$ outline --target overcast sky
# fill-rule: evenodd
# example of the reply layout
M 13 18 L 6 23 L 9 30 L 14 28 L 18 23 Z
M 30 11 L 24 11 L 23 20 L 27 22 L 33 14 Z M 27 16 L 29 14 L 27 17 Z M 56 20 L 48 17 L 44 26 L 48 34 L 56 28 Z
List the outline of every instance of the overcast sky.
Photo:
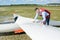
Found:
M 0 0 L 0 5 L 5 5 L 16 4 L 41 4 L 52 3 L 60 3 L 60 0 Z

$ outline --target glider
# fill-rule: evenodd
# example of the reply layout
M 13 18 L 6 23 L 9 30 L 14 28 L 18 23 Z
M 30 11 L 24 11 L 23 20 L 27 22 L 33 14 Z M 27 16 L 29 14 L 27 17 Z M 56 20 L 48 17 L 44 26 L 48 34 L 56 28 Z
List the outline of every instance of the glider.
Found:
M 18 16 L 18 20 L 17 18 L 16 22 L 7 24 L 0 24 L 0 32 L 8 32 L 18 29 L 22 28 L 25 33 L 33 40 L 60 40 L 60 29 L 56 27 L 44 25 L 40 23 L 36 22 L 34 23 L 32 22 L 34 19 L 23 17 L 19 15 L 16 16 Z
M 25 31 L 23 32 L 27 32 L 25 33 L 33 40 L 60 40 L 60 29 L 56 28 L 56 27 L 44 25 L 40 23 L 36 23 L 36 22 L 34 23 L 31 21 L 35 19 L 32 19 L 24 17 L 18 15 L 18 20 L 17 18 L 16 24 L 18 24 L 20 28 L 21 28 Z

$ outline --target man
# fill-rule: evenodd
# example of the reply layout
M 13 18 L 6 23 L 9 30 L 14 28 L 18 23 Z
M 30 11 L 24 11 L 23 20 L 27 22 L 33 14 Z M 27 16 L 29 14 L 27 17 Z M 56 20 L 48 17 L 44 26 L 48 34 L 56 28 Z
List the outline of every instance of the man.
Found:
M 43 8 L 35 8 L 36 14 L 34 18 L 36 20 L 38 16 L 42 16 L 43 20 L 42 21 L 43 24 L 46 24 L 46 22 L 48 26 L 49 25 L 50 17 L 50 12 L 47 10 Z

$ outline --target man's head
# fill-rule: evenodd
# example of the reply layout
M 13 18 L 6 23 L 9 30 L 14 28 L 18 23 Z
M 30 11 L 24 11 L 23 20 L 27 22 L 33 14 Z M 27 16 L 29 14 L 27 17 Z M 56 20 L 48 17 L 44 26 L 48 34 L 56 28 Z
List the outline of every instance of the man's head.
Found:
M 35 11 L 39 9 L 37 8 L 35 8 Z

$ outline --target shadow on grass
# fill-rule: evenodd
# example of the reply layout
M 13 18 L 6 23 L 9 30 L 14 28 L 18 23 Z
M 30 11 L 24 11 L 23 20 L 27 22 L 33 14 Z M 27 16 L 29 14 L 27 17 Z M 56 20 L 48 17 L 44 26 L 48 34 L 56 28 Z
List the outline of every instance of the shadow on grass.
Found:
M 15 35 L 26 34 L 25 32 L 19 33 L 10 32 L 6 32 L 4 33 L 0 33 L 0 36 L 6 36 Z
M 51 26 L 58 27 L 60 28 L 60 25 L 55 25 L 57 26 L 53 25 Z

